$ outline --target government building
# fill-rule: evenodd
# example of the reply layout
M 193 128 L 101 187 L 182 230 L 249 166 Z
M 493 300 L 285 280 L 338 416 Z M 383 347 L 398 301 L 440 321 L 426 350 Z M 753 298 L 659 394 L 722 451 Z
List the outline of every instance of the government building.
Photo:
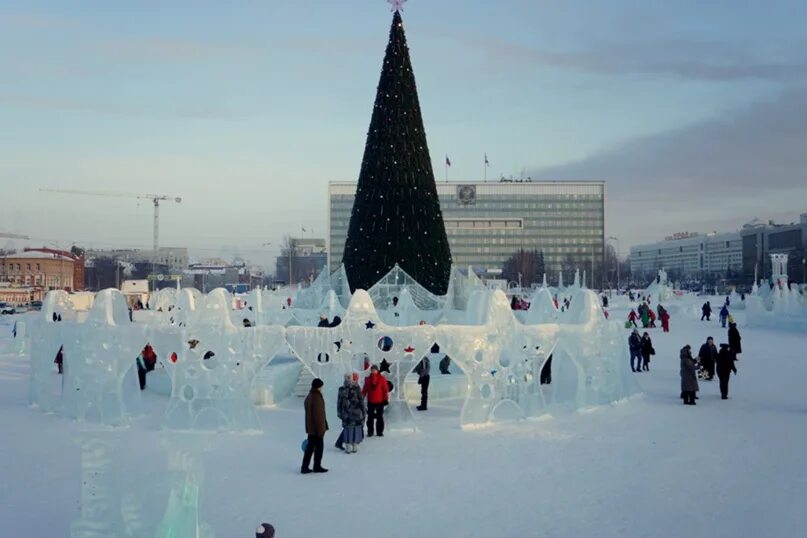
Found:
M 494 277 L 500 274 L 505 261 L 520 249 L 542 251 L 548 278 L 554 282 L 559 271 L 587 270 L 590 276 L 593 266 L 597 283 L 604 256 L 605 182 L 579 182 L 513 181 L 505 180 L 493 182 L 444 182 L 436 185 L 454 265 L 464 269 L 470 266 L 479 276 Z M 330 182 L 328 191 L 329 217 L 329 265 L 332 272 L 341 265 L 357 183 L 353 182 Z

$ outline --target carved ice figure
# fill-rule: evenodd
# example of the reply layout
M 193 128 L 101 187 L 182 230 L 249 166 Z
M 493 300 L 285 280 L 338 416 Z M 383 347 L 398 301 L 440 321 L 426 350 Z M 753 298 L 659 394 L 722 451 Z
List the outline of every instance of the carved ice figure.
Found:
M 404 287 L 408 289 L 414 303 L 420 310 L 438 310 L 443 308 L 446 302 L 446 296 L 434 295 L 421 285 L 412 277 L 396 264 L 392 269 L 367 291 L 377 309 L 384 310 L 391 308 L 394 297 L 399 297 Z
M 390 405 L 387 411 L 391 428 L 401 427 L 414 428 L 411 410 L 406 402 L 403 387 L 404 377 L 428 351 L 434 341 L 434 328 L 427 325 L 402 328 L 390 327 L 382 322 L 368 293 L 363 290 L 356 290 L 342 322 L 339 326 L 332 328 L 304 327 L 289 327 L 286 331 L 286 338 L 294 354 L 312 374 L 325 382 L 324 393 L 328 406 L 335 405 L 337 388 L 342 384 L 343 374 L 355 371 L 368 373 L 364 367 L 365 357 L 368 364 L 379 364 L 384 358 L 391 366 L 388 379 L 393 383 L 393 390 L 390 395 Z
M 525 317 L 525 324 L 535 324 L 552 323 L 557 320 L 558 310 L 555 306 L 551 293 L 547 287 L 543 286 L 536 291 L 530 299 L 530 305 Z
M 461 326 L 443 325 L 436 327 L 436 339 L 442 351 L 447 354 L 468 377 L 468 391 L 460 419 L 463 426 L 481 424 L 500 418 L 521 418 L 538 414 L 545 406 L 538 382 L 541 368 L 554 347 L 558 330 L 557 325 L 523 326 L 514 317 L 506 296 L 501 290 L 487 290 L 472 295 L 469 305 L 468 322 L 481 322 L 475 326 Z M 480 310 L 475 313 L 470 312 L 475 308 Z
M 67 349 L 71 349 L 76 341 L 75 324 L 71 322 L 52 323 L 50 318 L 40 320 L 36 327 L 32 327 L 30 354 L 29 402 L 45 412 L 56 412 L 62 409 L 62 393 L 63 377 L 57 373 L 57 368 L 54 361 L 60 348 L 66 344 Z
M 48 321 L 53 321 L 53 315 L 61 316 L 62 321 L 77 319 L 69 293 L 63 290 L 51 290 L 46 294 L 41 311 L 41 317 Z
M 505 295 L 500 291 L 490 292 L 483 324 L 475 327 L 443 325 L 436 327 L 436 339 L 441 348 L 468 376 L 469 389 L 461 415 L 461 424 L 466 427 L 505 418 L 518 418 L 536 416 L 552 410 L 571 410 L 591 405 L 616 401 L 637 392 L 638 387 L 630 376 L 626 375 L 625 346 L 623 335 L 616 324 L 607 322 L 598 307 L 596 294 L 588 290 L 581 290 L 572 301 L 573 309 L 564 324 L 520 325 L 513 315 Z M 551 379 L 548 384 L 541 385 L 541 372 L 551 357 Z M 484 303 L 480 298 L 475 303 L 481 307 Z
M 98 293 L 85 323 L 79 324 L 64 322 L 65 328 L 63 396 L 64 413 L 72 418 L 110 425 L 121 425 L 127 423 L 129 419 L 123 398 L 124 376 L 134 366 L 136 357 L 144 345 L 143 327 L 129 322 L 125 298 L 118 290 L 108 289 Z
M 251 398 L 252 385 L 257 374 L 285 344 L 283 328 L 278 326 L 237 327 L 230 319 L 229 298 L 224 289 L 215 289 L 206 297 L 202 308 L 197 309 L 193 321 L 187 329 L 170 331 L 165 328 L 153 328 L 148 336 L 159 357 L 170 357 L 164 363 L 172 384 L 172 390 L 162 423 L 167 429 L 190 430 L 202 429 L 257 430 L 260 426 Z M 189 343 L 193 341 L 197 342 L 192 350 Z M 171 360 L 172 354 L 176 354 L 176 360 Z

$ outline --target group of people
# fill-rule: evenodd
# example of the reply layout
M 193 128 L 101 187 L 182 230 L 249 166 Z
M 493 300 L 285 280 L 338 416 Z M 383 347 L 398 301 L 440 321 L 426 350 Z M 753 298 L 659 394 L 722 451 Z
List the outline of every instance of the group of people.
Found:
M 717 349 L 711 336 L 707 340 L 700 348 L 697 357 L 693 357 L 690 344 L 685 345 L 680 352 L 681 399 L 685 405 L 696 405 L 696 394 L 699 390 L 698 377 L 704 380 L 711 381 L 716 373 L 719 380 L 721 399 L 728 399 L 729 380 L 732 373 L 737 374 L 736 361 L 738 356 L 742 351 L 740 335 L 735 323 L 731 323 L 728 335 L 729 343 L 720 343 L 720 350 Z
M 656 328 L 656 319 L 660 320 L 662 328 L 664 332 L 669 332 L 670 324 L 670 316 L 668 311 L 660 304 L 657 305 L 658 316 L 647 302 L 643 302 L 635 309 L 631 309 L 628 315 L 628 320 L 625 327 L 629 327 L 632 325 L 634 329 L 638 329 L 637 321 L 640 320 L 643 328 Z
M 631 371 L 636 372 L 649 371 L 650 357 L 656 353 L 650 336 L 648 332 L 644 332 L 640 338 L 638 328 L 634 328 L 628 340 L 630 355 Z
M 348 454 L 356 453 L 359 445 L 364 439 L 364 426 L 366 421 L 367 437 L 384 437 L 384 408 L 389 402 L 389 382 L 381 374 L 378 366 L 372 364 L 369 376 L 365 379 L 363 387 L 359 386 L 359 373 L 345 374 L 343 384 L 338 390 L 337 407 L 337 415 L 342 423 L 342 430 L 335 446 Z M 322 390 L 325 382 L 317 378 L 312 381 L 311 389 L 304 402 L 305 416 L 305 424 L 307 439 L 301 469 L 301 474 L 328 472 L 322 465 L 325 432 L 329 429 Z M 313 457 L 313 469 L 309 466 Z
M 337 406 L 337 416 L 343 425 L 335 446 L 348 454 L 357 453 L 359 444 L 363 441 L 365 423 L 367 428 L 367 437 L 384 437 L 384 409 L 389 403 L 389 395 L 392 388 L 391 384 L 382 373 L 383 367 L 371 365 L 369 375 L 365 378 L 363 386 L 359 386 L 359 374 L 355 372 L 345 374 L 342 386 L 338 388 Z M 311 389 L 304 402 L 306 431 L 307 437 L 301 469 L 301 474 L 328 472 L 322 465 L 325 432 L 329 429 L 322 390 L 325 382 L 317 378 L 312 381 Z M 430 381 L 431 362 L 440 358 L 440 347 L 435 343 L 414 369 L 421 389 L 421 402 L 417 409 L 425 412 L 428 408 L 428 393 Z M 446 356 L 440 360 L 441 373 L 448 374 L 450 359 Z M 389 372 L 389 362 L 385 370 Z M 313 457 L 313 470 L 311 467 Z

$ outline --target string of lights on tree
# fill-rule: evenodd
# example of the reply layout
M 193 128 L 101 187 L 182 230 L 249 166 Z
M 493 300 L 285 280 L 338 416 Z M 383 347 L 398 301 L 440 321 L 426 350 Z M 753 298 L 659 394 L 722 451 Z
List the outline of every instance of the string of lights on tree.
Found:
M 416 87 L 400 11 L 402 0 L 390 0 L 394 13 L 370 124 L 345 246 L 343 260 L 351 289 L 368 289 L 397 264 L 429 291 L 437 295 L 446 294 L 451 270 L 451 256 L 438 197 Z

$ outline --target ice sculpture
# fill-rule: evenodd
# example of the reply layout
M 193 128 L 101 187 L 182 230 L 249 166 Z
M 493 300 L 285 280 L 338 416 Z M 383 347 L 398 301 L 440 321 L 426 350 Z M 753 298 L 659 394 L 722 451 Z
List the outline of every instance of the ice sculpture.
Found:
M 76 336 L 73 332 L 72 322 L 54 323 L 42 320 L 32 332 L 30 357 L 29 402 L 45 412 L 57 412 L 62 410 L 62 391 L 63 377 L 58 374 L 54 361 L 61 348 L 67 344 L 68 349 L 72 349 L 72 345 L 76 340 Z
M 750 326 L 783 328 L 795 330 L 807 330 L 807 295 L 805 286 L 790 282 L 787 272 L 788 254 L 771 254 L 772 277 L 768 283 L 762 283 L 751 296 L 746 298 L 747 322 Z
M 552 295 L 548 288 L 544 285 L 533 294 L 529 301 L 530 305 L 525 316 L 525 324 L 531 324 L 553 323 L 557 320 L 558 310 L 555 305 Z
M 215 538 L 212 527 L 201 521 L 199 501 L 203 483 L 203 469 L 200 455 L 208 443 L 196 436 L 190 438 L 162 437 L 162 443 L 168 452 L 168 458 L 145 458 L 151 465 L 143 466 L 143 448 L 134 451 L 125 446 L 120 437 L 111 432 L 81 433 L 76 439 L 81 453 L 80 515 L 70 526 L 70 538 L 140 538 L 144 537 L 165 538 Z
M 343 320 L 339 326 L 332 328 L 302 327 L 289 327 L 286 331 L 286 338 L 294 354 L 313 375 L 325 381 L 324 394 L 329 406 L 335 405 L 335 396 L 344 374 L 356 371 L 366 373 L 365 364 L 379 364 L 384 359 L 391 365 L 388 379 L 394 384 L 390 397 L 390 405 L 387 412 L 391 427 L 413 427 L 411 410 L 406 402 L 403 389 L 404 377 L 427 352 L 434 341 L 434 327 L 426 325 L 402 328 L 388 326 L 382 322 L 368 293 L 363 290 L 356 290 Z
M 521 326 L 514 317 L 507 298 L 501 290 L 492 291 L 486 290 L 473 295 L 468 308 L 485 308 L 481 325 L 471 326 L 442 325 L 435 328 L 436 340 L 443 352 L 450 356 L 468 377 L 468 391 L 460 419 L 463 426 L 481 424 L 500 418 L 519 418 L 536 415 L 546 407 L 538 384 L 541 369 L 556 344 L 558 329 L 557 325 Z
M 76 320 L 76 314 L 69 293 L 63 290 L 51 290 L 46 294 L 41 311 L 42 317 L 48 321 L 52 321 L 54 315 L 60 316 L 62 320 Z
M 578 305 L 566 320 L 566 324 L 519 325 L 513 316 L 504 294 L 500 291 L 492 292 L 486 323 L 480 327 L 468 328 L 437 326 L 437 340 L 442 350 L 454 358 L 468 375 L 470 388 L 461 416 L 462 425 L 467 426 L 497 419 L 499 410 L 508 410 L 507 417 L 529 417 L 555 410 L 568 410 L 615 401 L 638 392 L 638 387 L 626 371 L 624 337 L 617 325 L 606 321 L 599 310 L 594 308 L 598 301 L 592 291 L 582 290 L 573 297 L 572 304 Z M 541 373 L 546 366 L 552 369 L 548 382 L 542 384 Z
M 204 430 L 259 430 L 260 426 L 251 397 L 252 385 L 257 374 L 285 344 L 283 328 L 278 326 L 238 327 L 230 320 L 229 296 L 222 288 L 210 291 L 201 308 L 197 309 L 190 327 L 186 329 L 168 330 L 164 328 L 153 328 L 147 335 L 159 358 L 176 356 L 176 360 L 163 361 L 171 380 L 172 390 L 162 424 L 168 429 L 187 430 L 199 429 Z
M 392 305 L 394 297 L 399 297 L 404 288 L 408 289 L 414 303 L 420 310 L 438 310 L 444 308 L 446 300 L 445 296 L 434 295 L 421 285 L 396 264 L 392 269 L 367 291 L 370 296 L 375 307 L 381 310 L 389 309 Z
M 671 285 L 669 284 L 667 274 L 665 270 L 660 268 L 658 275 L 648 287 L 644 294 L 656 302 L 664 302 L 674 298 L 674 291 Z
M 121 425 L 128 422 L 128 414 L 123 399 L 124 381 L 127 371 L 135 366 L 135 359 L 144 344 L 143 327 L 132 324 L 129 320 L 125 299 L 118 290 L 108 289 L 98 293 L 85 322 L 81 324 L 64 322 L 65 345 L 63 401 L 65 414 L 78 420 L 85 420 L 110 425 Z

